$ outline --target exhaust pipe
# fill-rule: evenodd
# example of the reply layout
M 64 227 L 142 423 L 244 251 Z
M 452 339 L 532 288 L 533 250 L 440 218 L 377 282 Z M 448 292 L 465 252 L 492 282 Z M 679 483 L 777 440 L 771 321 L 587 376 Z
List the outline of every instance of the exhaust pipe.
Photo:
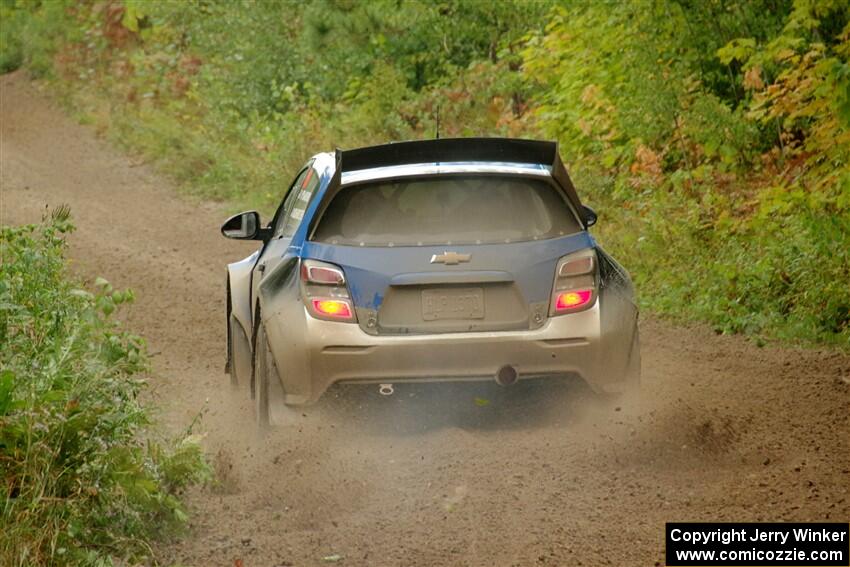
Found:
M 502 386 L 509 386 L 515 383 L 518 379 L 518 372 L 512 365 L 505 365 L 498 370 L 495 376 L 495 381 Z

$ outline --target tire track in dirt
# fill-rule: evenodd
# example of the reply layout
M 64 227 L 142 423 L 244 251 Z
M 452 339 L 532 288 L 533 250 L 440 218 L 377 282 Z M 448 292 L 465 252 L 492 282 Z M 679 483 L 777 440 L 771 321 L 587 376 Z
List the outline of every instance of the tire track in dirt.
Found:
M 224 373 L 224 264 L 249 254 L 251 247 L 221 239 L 222 206 L 177 196 L 170 183 L 97 139 L 91 129 L 73 123 L 19 73 L 0 77 L 0 222 L 14 223 L 38 221 L 46 205 L 70 204 L 78 230 L 70 239 L 74 269 L 90 280 L 99 275 L 137 292 L 137 303 L 125 317 L 131 327 L 145 336 L 153 354 L 153 396 L 169 428 L 185 428 L 199 413 L 221 482 L 192 492 L 188 499 L 194 512 L 189 536 L 160 550 L 163 562 L 197 566 L 230 565 L 241 558 L 246 566 L 323 565 L 322 557 L 340 554 L 345 565 L 651 565 L 662 560 L 664 521 L 849 520 L 850 516 L 850 357 L 836 352 L 755 346 L 742 338 L 716 336 L 703 327 L 683 328 L 648 319 L 642 324 L 644 379 L 642 401 L 620 408 L 592 397 L 581 384 L 563 383 L 502 391 L 491 386 L 399 389 L 393 398 L 380 398 L 372 389 L 338 388 L 310 410 L 289 413 L 287 423 L 265 439 L 256 438 L 246 395 L 230 393 Z M 475 396 L 491 400 L 484 407 L 474 403 Z

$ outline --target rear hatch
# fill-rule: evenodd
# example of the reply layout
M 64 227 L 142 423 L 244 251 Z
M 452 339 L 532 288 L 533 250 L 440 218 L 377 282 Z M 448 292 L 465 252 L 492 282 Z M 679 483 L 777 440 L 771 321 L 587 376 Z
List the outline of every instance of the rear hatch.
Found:
M 342 188 L 327 207 L 310 242 L 305 243 L 303 257 L 332 263 L 343 268 L 360 327 L 367 333 L 389 335 L 534 329 L 545 323 L 557 261 L 566 254 L 592 246 L 592 240 L 582 228 L 557 187 L 546 177 L 474 174 L 429 176 L 367 182 Z

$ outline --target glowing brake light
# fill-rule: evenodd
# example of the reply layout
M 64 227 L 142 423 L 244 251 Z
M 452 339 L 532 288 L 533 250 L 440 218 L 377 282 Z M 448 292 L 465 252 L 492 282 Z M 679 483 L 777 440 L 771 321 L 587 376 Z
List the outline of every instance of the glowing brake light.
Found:
M 350 305 L 347 301 L 331 299 L 320 299 L 312 298 L 311 302 L 314 310 L 318 313 L 325 316 L 342 319 L 352 319 L 352 313 Z
M 560 292 L 557 296 L 555 304 L 556 311 L 565 311 L 575 309 L 586 305 L 592 300 L 593 294 L 593 290 L 589 289 L 584 289 L 580 290 L 575 290 Z

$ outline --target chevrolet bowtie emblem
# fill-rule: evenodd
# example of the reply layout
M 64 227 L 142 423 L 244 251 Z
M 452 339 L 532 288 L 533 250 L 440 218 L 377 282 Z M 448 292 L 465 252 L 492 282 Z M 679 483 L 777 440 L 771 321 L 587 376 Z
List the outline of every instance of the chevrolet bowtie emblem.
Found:
M 461 254 L 454 252 L 445 251 L 443 254 L 436 255 L 432 255 L 430 262 L 431 264 L 440 263 L 448 265 L 456 265 L 460 263 L 470 262 L 471 254 Z

